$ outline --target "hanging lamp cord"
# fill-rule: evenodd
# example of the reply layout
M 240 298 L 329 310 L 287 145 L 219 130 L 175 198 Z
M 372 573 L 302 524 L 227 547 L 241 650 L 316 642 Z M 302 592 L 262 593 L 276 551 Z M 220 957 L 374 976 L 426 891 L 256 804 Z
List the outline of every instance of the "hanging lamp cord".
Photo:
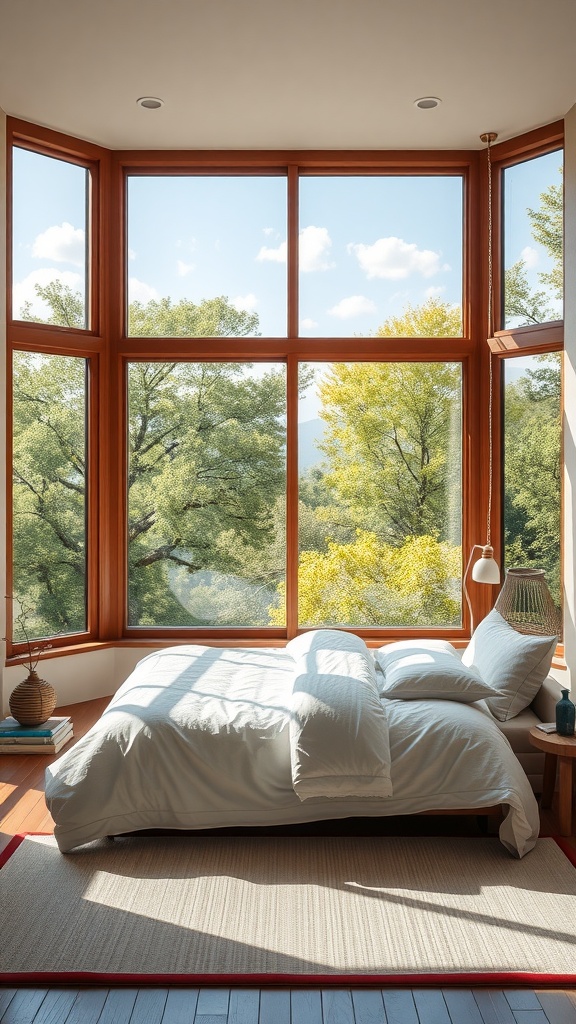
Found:
M 487 143 L 488 198 L 488 311 L 487 322 L 489 339 L 493 334 L 493 270 L 492 247 L 493 224 L 492 211 L 492 179 L 491 144 L 497 137 L 497 133 L 485 133 L 479 137 L 482 141 Z M 491 546 L 491 521 L 492 499 L 493 461 L 493 429 L 492 424 L 493 402 L 493 373 L 492 356 L 490 351 L 489 356 L 489 394 L 488 417 L 489 465 L 489 479 L 487 517 L 487 546 Z

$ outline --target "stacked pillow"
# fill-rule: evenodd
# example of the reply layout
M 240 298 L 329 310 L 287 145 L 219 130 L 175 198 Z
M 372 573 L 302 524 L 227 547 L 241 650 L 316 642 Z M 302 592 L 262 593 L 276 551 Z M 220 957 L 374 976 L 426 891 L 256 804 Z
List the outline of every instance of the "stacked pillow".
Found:
M 538 636 L 519 633 L 509 625 L 497 611 L 493 610 L 478 626 L 461 658 L 452 644 L 442 640 L 403 641 L 387 645 L 375 651 L 375 660 L 385 676 L 380 695 L 390 699 L 444 699 L 468 703 L 483 699 L 491 712 L 501 722 L 516 716 L 531 703 L 548 673 L 557 641 L 557 636 Z
M 558 638 L 554 636 L 542 636 L 522 634 L 511 627 L 494 608 L 476 629 L 462 657 L 463 664 L 477 670 L 484 681 L 496 692 L 487 702 L 490 711 L 499 721 L 506 721 L 516 716 L 532 702 L 549 671 Z
M 392 643 L 375 651 L 376 662 L 384 674 L 381 696 L 391 699 L 413 700 L 418 699 L 445 699 L 467 703 L 493 696 L 493 689 L 484 682 L 475 668 L 465 666 L 454 648 L 448 641 L 418 640 Z

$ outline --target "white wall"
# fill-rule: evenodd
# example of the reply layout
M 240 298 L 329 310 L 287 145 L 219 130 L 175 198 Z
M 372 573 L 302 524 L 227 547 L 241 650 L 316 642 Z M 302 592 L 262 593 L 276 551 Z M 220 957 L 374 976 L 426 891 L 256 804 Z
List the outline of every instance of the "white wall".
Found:
M 568 667 L 568 679 L 565 685 L 575 690 L 576 684 L 570 685 L 571 674 L 576 670 L 576 424 L 576 191 L 576 104 L 567 114 L 565 120 L 565 202 L 564 309 L 565 333 L 564 374 L 564 614 L 565 656 Z

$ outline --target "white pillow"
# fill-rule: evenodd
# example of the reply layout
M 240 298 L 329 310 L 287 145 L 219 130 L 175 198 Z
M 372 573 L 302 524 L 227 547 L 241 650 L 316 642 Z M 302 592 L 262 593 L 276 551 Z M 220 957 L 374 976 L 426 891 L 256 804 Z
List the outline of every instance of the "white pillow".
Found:
M 375 658 L 384 674 L 384 681 L 380 690 L 381 696 L 390 699 L 414 700 L 419 699 L 443 699 L 467 703 L 494 696 L 494 691 L 480 677 L 474 669 L 464 666 L 456 650 L 446 641 L 423 640 L 419 641 L 402 641 L 390 644 L 375 651 Z
M 494 609 L 479 624 L 463 654 L 462 660 L 465 665 L 475 668 L 483 679 L 496 693 L 486 703 L 494 716 L 501 721 L 506 721 L 514 717 L 527 707 L 532 701 L 549 671 L 557 640 L 557 636 L 539 636 L 522 634 L 509 625 L 499 612 Z

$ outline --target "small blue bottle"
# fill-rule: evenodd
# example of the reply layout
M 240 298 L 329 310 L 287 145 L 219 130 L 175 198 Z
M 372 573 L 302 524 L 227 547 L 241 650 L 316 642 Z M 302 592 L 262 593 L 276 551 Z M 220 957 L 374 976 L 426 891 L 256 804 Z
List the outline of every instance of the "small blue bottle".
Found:
M 559 735 L 568 736 L 573 736 L 575 729 L 576 708 L 573 702 L 569 699 L 568 695 L 570 691 L 566 689 L 562 689 L 562 697 L 556 705 L 556 730 Z

